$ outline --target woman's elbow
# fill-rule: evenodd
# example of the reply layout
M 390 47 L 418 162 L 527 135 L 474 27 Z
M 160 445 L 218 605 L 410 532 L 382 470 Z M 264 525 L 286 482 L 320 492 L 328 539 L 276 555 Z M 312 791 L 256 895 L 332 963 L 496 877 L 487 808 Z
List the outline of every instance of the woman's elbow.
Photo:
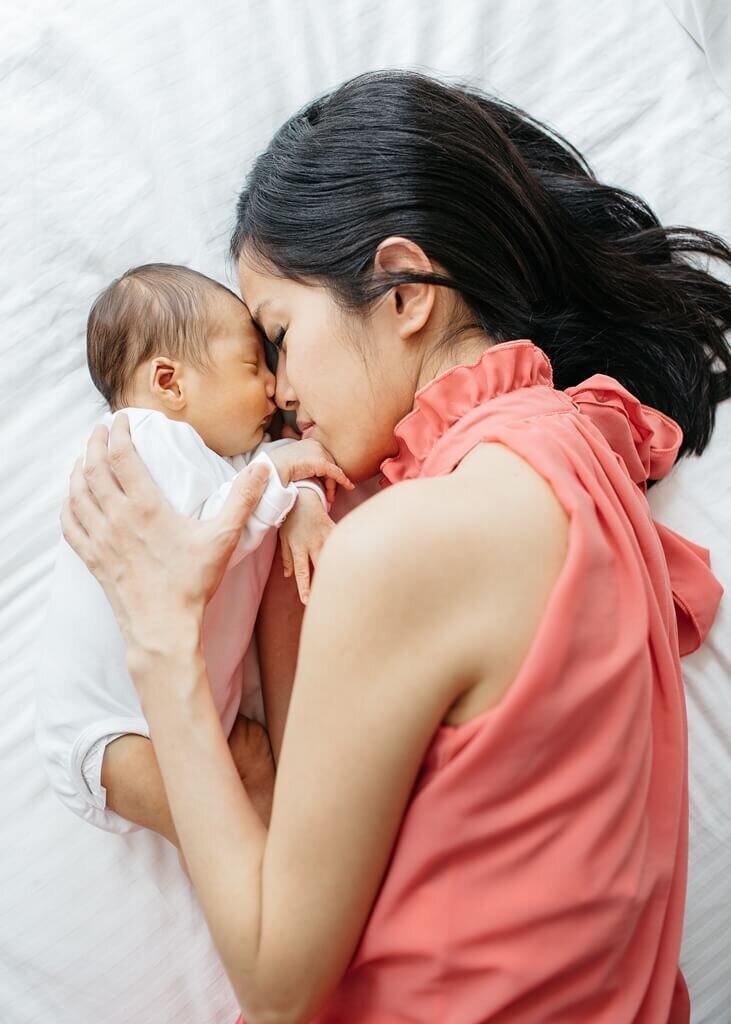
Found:
M 277 985 L 277 991 L 252 999 L 241 1000 L 243 1021 L 247 1024 L 309 1024 L 317 1011 L 317 1005 L 308 993 L 290 991 L 288 985 Z

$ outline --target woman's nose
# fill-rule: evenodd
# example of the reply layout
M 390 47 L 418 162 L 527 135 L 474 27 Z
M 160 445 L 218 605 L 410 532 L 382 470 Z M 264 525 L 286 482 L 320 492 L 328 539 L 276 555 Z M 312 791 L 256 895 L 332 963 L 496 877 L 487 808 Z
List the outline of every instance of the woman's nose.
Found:
M 278 407 L 284 409 L 292 409 L 296 404 L 297 400 L 296 395 L 287 377 L 284 361 L 280 356 L 277 367 L 276 374 L 276 383 L 275 400 Z

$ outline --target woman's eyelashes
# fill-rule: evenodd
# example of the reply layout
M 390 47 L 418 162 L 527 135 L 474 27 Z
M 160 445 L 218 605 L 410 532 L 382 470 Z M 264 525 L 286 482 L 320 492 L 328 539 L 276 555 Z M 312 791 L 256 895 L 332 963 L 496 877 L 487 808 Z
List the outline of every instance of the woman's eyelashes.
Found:
M 283 347 L 284 341 L 286 334 L 286 328 L 280 328 L 277 332 L 274 339 L 272 343 L 279 353 L 284 351 Z

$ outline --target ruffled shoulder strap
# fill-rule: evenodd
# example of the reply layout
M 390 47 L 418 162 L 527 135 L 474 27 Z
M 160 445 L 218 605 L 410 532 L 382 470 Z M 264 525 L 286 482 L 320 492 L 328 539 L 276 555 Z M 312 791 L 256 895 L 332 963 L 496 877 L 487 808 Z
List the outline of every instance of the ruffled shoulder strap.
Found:
M 644 405 L 618 382 L 609 376 L 597 374 L 576 387 L 567 389 L 566 393 L 581 412 L 587 415 L 604 436 L 612 448 L 622 459 L 633 481 L 644 489 L 648 480 L 659 480 L 667 474 L 675 463 L 683 435 L 678 423 L 656 410 Z
M 660 412 L 643 405 L 614 379 L 605 375 L 594 375 L 583 383 L 566 391 L 580 413 L 588 417 L 623 461 L 632 480 L 644 490 L 648 480 L 659 480 L 667 474 L 675 463 L 683 434 L 677 423 Z M 655 522 L 667 562 L 677 618 L 680 654 L 685 655 L 697 649 L 705 639 L 713 622 L 724 590 L 711 571 L 709 552 L 666 527 Z
M 710 568 L 710 556 L 708 550 L 695 544 L 655 520 L 655 525 L 663 548 L 669 571 L 677 621 L 680 656 L 684 656 L 698 649 L 708 634 L 715 618 L 724 590 Z

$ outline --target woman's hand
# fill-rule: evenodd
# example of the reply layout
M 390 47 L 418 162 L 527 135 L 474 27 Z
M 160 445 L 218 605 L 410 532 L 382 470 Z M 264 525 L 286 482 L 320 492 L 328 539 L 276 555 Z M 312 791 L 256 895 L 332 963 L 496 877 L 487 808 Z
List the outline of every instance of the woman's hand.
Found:
M 200 643 L 200 630 L 204 607 L 218 586 L 247 519 L 254 510 L 265 487 L 267 478 L 266 467 L 255 467 L 239 475 L 219 516 L 202 522 L 178 514 L 162 495 L 132 444 L 127 416 L 116 416 L 110 431 L 99 425 L 91 435 L 84 462 L 79 458 L 71 475 L 69 496 L 62 507 L 61 522 L 64 536 L 104 588 L 128 646 L 128 659 L 196 651 Z

